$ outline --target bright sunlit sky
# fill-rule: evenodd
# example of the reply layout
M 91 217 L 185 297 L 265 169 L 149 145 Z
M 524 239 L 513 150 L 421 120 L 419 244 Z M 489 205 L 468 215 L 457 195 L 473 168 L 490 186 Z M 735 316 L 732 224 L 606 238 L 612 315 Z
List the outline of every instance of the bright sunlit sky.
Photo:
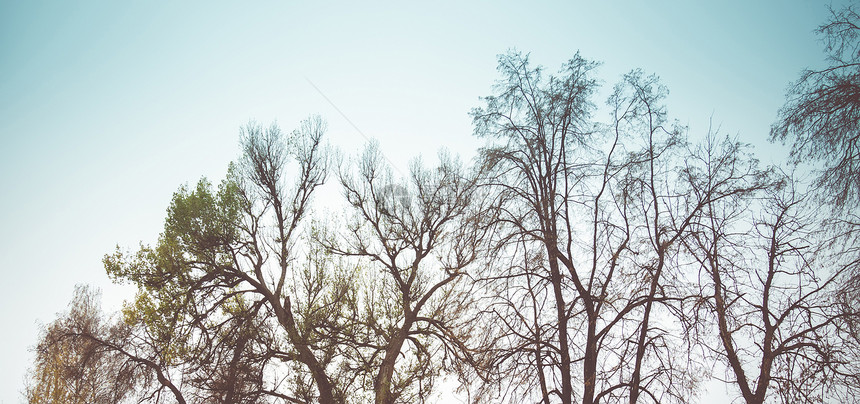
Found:
M 531 53 L 531 61 L 554 72 L 579 50 L 584 57 L 604 62 L 598 73 L 608 90 L 624 72 L 637 68 L 659 75 L 669 90 L 669 114 L 689 126 L 693 135 L 704 134 L 711 119 L 723 132 L 755 144 L 763 162 L 779 162 L 785 149 L 767 144 L 768 129 L 784 99 L 784 91 L 804 67 L 824 64 L 822 46 L 812 31 L 829 15 L 824 1 L 660 1 L 476 2 L 367 3 L 358 2 L 299 4 L 295 1 L 213 2 L 22 1 L 0 0 L 0 271 L 0 403 L 22 402 L 23 381 L 41 325 L 49 322 L 69 304 L 75 283 L 102 287 L 105 310 L 116 310 L 132 290 L 110 284 L 100 260 L 117 245 L 129 248 L 156 241 L 173 191 L 204 176 L 217 183 L 238 153 L 238 128 L 252 118 L 266 124 L 276 120 L 288 132 L 309 114 L 320 114 L 329 122 L 328 141 L 350 157 L 366 143 L 365 136 L 378 139 L 382 152 L 404 172 L 411 157 L 422 155 L 431 162 L 443 146 L 469 160 L 479 142 L 471 136 L 470 109 L 480 105 L 479 97 L 489 95 L 496 75 L 496 55 L 512 48 Z M 723 392 L 711 390 L 711 402 L 720 402 Z

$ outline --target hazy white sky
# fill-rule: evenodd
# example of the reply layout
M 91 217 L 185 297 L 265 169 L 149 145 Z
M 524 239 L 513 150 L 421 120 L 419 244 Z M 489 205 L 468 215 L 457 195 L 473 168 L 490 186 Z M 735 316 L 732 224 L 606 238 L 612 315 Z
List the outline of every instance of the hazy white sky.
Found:
M 663 1 L 471 2 L 440 1 L 409 4 L 373 2 L 315 2 L 312 6 L 292 1 L 218 2 L 0 1 L 0 271 L 0 403 L 21 402 L 24 377 L 40 326 L 65 309 L 76 283 L 88 283 L 104 288 L 104 308 L 114 310 L 131 291 L 109 284 L 100 259 L 117 245 L 130 248 L 156 240 L 170 197 L 178 186 L 206 176 L 217 183 L 237 154 L 238 127 L 253 118 L 266 124 L 276 119 L 285 131 L 310 114 L 320 114 L 329 121 L 328 141 L 350 156 L 366 142 L 361 133 L 379 140 L 382 152 L 404 171 L 409 159 L 420 154 L 431 160 L 441 146 L 470 159 L 478 142 L 472 136 L 468 111 L 492 91 L 497 55 L 512 47 L 531 54 L 531 61 L 553 71 L 579 50 L 584 57 L 604 62 L 598 73 L 608 90 L 623 73 L 637 67 L 659 75 L 669 88 L 669 114 L 700 134 L 707 130 L 710 117 L 725 132 L 757 145 L 764 162 L 782 157 L 781 148 L 767 145 L 767 131 L 784 99 L 784 90 L 805 66 L 820 66 L 825 59 L 813 31 L 828 15 L 825 3 L 812 1 Z M 360 129 L 361 134 L 324 98 L 323 94 Z

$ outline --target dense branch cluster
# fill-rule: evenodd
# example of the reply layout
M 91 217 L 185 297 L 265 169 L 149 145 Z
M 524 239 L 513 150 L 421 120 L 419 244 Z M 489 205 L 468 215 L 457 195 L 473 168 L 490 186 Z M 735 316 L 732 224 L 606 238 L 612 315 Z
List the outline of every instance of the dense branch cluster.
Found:
M 441 394 L 457 394 L 470 402 L 613 403 L 683 403 L 695 401 L 704 380 L 724 379 L 744 403 L 851 401 L 860 390 L 860 286 L 860 223 L 857 219 L 857 15 L 849 7 L 822 28 L 834 67 L 803 74 L 772 132 L 773 139 L 796 139 L 793 155 L 799 162 L 836 155 L 841 159 L 826 161 L 816 184 L 795 179 L 789 167 L 761 167 L 748 146 L 712 131 L 696 134 L 671 119 L 664 102 L 669 91 L 653 76 L 636 69 L 623 76 L 601 108 L 596 102 L 598 65 L 577 54 L 554 75 L 529 64 L 528 56 L 513 52 L 499 57 L 500 80 L 472 113 L 475 135 L 487 141 L 470 168 L 443 152 L 432 168 L 416 159 L 407 176 L 397 178 L 374 143 L 352 162 L 336 162 L 323 141 L 325 122 L 312 116 L 287 136 L 276 126 L 247 125 L 240 133 L 241 156 L 217 187 L 205 180 L 175 192 L 158 242 L 105 256 L 104 265 L 112 280 L 136 285 L 138 292 L 117 316 L 100 313 L 95 290 L 79 287 L 68 312 L 43 330 L 26 394 L 29 402 L 110 403 L 410 403 L 439 401 Z M 340 219 L 315 216 L 312 209 L 315 192 L 334 177 L 346 213 Z M 833 209 L 820 209 L 829 193 Z

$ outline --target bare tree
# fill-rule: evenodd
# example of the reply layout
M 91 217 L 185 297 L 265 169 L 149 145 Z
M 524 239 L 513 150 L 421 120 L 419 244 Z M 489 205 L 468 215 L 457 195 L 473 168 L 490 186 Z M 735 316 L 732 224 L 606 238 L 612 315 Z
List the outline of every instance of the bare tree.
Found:
M 521 309 L 518 305 L 532 299 L 532 285 L 523 290 L 506 284 L 504 288 L 515 293 L 500 295 L 505 298 L 493 313 L 503 325 L 505 319 L 517 320 L 501 332 L 510 338 L 508 342 L 512 350 L 531 347 L 535 360 L 513 354 L 502 355 L 526 367 L 515 371 L 526 379 L 538 376 L 543 401 L 548 401 L 551 394 L 558 395 L 562 402 L 569 403 L 573 398 L 571 346 L 568 335 L 569 303 L 567 288 L 559 261 L 565 241 L 558 238 L 565 223 L 556 220 L 571 187 L 577 183 L 582 174 L 575 172 L 572 151 L 573 146 L 582 144 L 588 134 L 587 119 L 591 108 L 590 97 L 597 83 L 588 76 L 595 65 L 577 56 L 565 65 L 562 78 L 551 77 L 548 84 L 541 83 L 541 69 L 531 69 L 526 58 L 515 53 L 500 57 L 499 69 L 504 77 L 497 85 L 498 95 L 485 98 L 487 107 L 473 111 L 476 135 L 500 140 L 499 146 L 491 146 L 483 151 L 485 166 L 497 173 L 489 183 L 500 188 L 499 199 L 513 202 L 504 208 L 497 222 L 507 227 L 494 255 L 500 259 L 506 255 L 525 258 L 526 263 L 511 267 L 528 271 L 520 279 L 549 287 L 549 292 L 536 292 L 549 298 L 554 315 L 552 332 L 558 336 L 545 336 L 537 319 L 514 315 Z M 498 273 L 493 279 L 512 280 L 519 278 L 517 273 Z M 559 390 L 549 388 L 547 378 L 557 380 L 561 385 Z M 586 374 L 593 375 L 591 357 L 584 362 Z M 539 278 L 532 277 L 531 270 L 541 268 Z M 532 342 L 526 346 L 519 342 L 521 335 Z M 534 242 L 543 244 L 540 250 L 530 247 Z M 532 373 L 538 369 L 546 370 L 550 375 Z M 535 256 L 543 258 L 529 265 Z M 545 368 L 543 360 L 552 360 Z M 514 250 L 506 249 L 508 245 L 515 246 Z
M 360 294 L 363 304 L 357 318 L 362 338 L 352 342 L 357 361 L 373 373 L 372 386 L 376 403 L 425 402 L 433 391 L 434 380 L 446 369 L 453 370 L 462 365 L 476 367 L 477 363 L 469 344 L 476 340 L 470 315 L 473 300 L 467 280 L 470 269 L 479 257 L 486 228 L 478 215 L 475 178 L 465 174 L 460 164 L 441 153 L 438 167 L 426 170 L 418 160 L 412 164 L 409 178 L 401 182 L 395 181 L 375 145 L 370 144 L 358 163 L 357 175 L 353 175 L 348 168 L 341 171 L 340 178 L 346 200 L 352 209 L 352 217 L 346 231 L 331 235 L 321 241 L 329 251 L 341 256 L 358 258 L 368 265 L 363 275 L 368 280 Z
M 853 210 L 860 201 L 860 116 L 860 16 L 851 5 L 839 11 L 831 10 L 831 18 L 818 28 L 818 34 L 822 35 L 829 62 L 826 68 L 805 70 L 798 81 L 789 89 L 786 104 L 780 109 L 777 122 L 771 127 L 770 139 L 791 143 L 791 158 L 796 162 L 810 161 L 822 164 L 816 183 L 823 192 L 823 200 L 834 202 L 836 207 Z
M 609 99 L 613 121 L 599 130 L 590 120 L 591 100 L 597 83 L 589 76 L 596 65 L 576 56 L 564 66 L 558 76 L 543 77 L 542 70 L 529 68 L 527 58 L 513 53 L 500 58 L 501 81 L 497 85 L 497 95 L 486 98 L 486 107 L 473 111 L 477 134 L 493 142 L 482 151 L 483 162 L 493 173 L 486 186 L 495 189 L 504 207 L 496 223 L 499 234 L 494 255 L 497 270 L 486 279 L 496 284 L 499 298 L 487 312 L 496 319 L 503 344 L 498 353 L 501 376 L 526 381 L 520 385 L 539 387 L 540 400 L 561 402 L 640 401 L 643 395 L 653 402 L 686 401 L 695 392 L 696 366 L 683 355 L 691 342 L 678 338 L 672 317 L 678 315 L 684 289 L 675 283 L 682 268 L 678 257 L 682 238 L 693 219 L 708 202 L 747 191 L 757 173 L 741 162 L 737 148 L 726 149 L 726 155 L 712 156 L 729 166 L 703 188 L 687 187 L 688 178 L 699 176 L 696 167 L 685 165 L 686 141 L 684 128 L 668 123 L 662 101 L 666 91 L 655 78 L 635 71 L 625 76 Z
M 838 280 L 847 272 L 855 270 L 860 261 L 855 249 L 845 249 L 844 241 L 834 237 L 815 216 L 816 210 L 809 206 L 810 198 L 797 189 L 799 185 L 793 178 L 785 177 L 753 197 L 747 196 L 710 202 L 684 242 L 701 267 L 701 300 L 698 306 L 710 316 L 701 318 L 700 327 L 714 327 L 719 338 L 711 346 L 714 353 L 728 365 L 730 382 L 738 388 L 744 401 L 751 404 L 778 401 L 785 403 L 821 402 L 828 398 L 852 401 L 860 384 L 860 370 L 856 365 L 856 341 L 852 341 L 846 322 L 847 316 L 855 315 L 839 309 L 834 294 Z

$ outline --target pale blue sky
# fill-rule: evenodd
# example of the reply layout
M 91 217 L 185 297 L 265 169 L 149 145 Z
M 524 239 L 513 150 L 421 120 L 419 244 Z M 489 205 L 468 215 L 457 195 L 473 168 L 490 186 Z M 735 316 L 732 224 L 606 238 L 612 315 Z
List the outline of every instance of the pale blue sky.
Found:
M 67 305 L 76 282 L 103 287 L 106 308 L 117 308 L 127 290 L 110 285 L 99 260 L 117 244 L 131 248 L 156 239 L 173 190 L 204 175 L 217 182 L 237 152 L 238 127 L 253 118 L 265 123 L 276 119 L 285 131 L 310 114 L 320 113 L 329 123 L 328 140 L 349 155 L 364 144 L 364 139 L 308 82 L 312 82 L 365 134 L 379 140 L 382 151 L 403 170 L 411 157 L 421 154 L 430 159 L 443 146 L 469 159 L 478 143 L 472 136 L 468 111 L 492 91 L 497 55 L 512 47 L 530 53 L 532 61 L 554 71 L 578 50 L 584 57 L 604 62 L 598 73 L 608 89 L 625 72 L 637 67 L 659 75 L 670 90 L 669 113 L 700 134 L 706 130 L 710 116 L 725 131 L 760 146 L 763 160 L 781 158 L 781 148 L 766 146 L 767 130 L 784 98 L 784 90 L 803 68 L 824 63 L 820 44 L 812 31 L 827 17 L 826 3 L 813 1 L 636 1 L 500 3 L 487 1 L 464 4 L 447 1 L 405 5 L 397 3 L 321 2 L 309 5 L 293 1 L 217 2 L 16 1 L 0 0 L 0 230 L 0 266 L 5 280 L 0 285 L 0 403 L 17 403 L 40 324 L 51 321 Z

